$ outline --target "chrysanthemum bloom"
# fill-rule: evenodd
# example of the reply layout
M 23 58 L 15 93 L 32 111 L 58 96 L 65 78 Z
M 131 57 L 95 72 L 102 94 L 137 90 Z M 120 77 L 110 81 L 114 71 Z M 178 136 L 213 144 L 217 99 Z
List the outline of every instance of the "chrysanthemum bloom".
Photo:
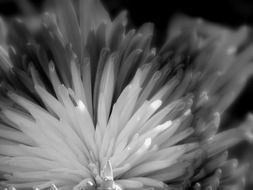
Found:
M 239 127 L 221 132 L 217 132 L 222 115 L 243 87 L 247 78 L 252 72 L 253 49 L 248 40 L 248 29 L 244 27 L 238 30 L 230 30 L 198 20 L 179 19 L 172 23 L 165 45 L 158 49 L 152 48 L 152 24 L 147 24 L 137 30 L 126 30 L 127 19 L 124 12 L 112 21 L 98 0 L 81 0 L 74 5 L 68 0 L 57 0 L 55 8 L 51 7 L 41 18 L 41 26 L 34 31 L 20 19 L 7 22 L 7 36 L 0 49 L 1 70 L 0 129 L 0 172 L 2 188 L 23 189 L 57 189 L 61 190 L 98 189 L 104 190 L 129 189 L 220 190 L 234 190 L 243 188 L 245 181 L 246 164 L 238 164 L 236 160 L 228 158 L 227 149 L 244 139 L 252 140 L 252 121 L 251 117 Z

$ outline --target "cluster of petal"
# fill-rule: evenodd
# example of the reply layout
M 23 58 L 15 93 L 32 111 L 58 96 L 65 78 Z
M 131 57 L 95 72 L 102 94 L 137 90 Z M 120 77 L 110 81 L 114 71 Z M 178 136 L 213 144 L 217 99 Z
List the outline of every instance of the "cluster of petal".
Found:
M 30 30 L 26 23 L 19 19 L 8 22 L 7 38 L 0 49 L 0 64 L 1 81 L 0 96 L 0 174 L 2 187 L 17 189 L 57 189 L 61 190 L 100 189 L 167 189 L 179 190 L 183 189 L 210 190 L 242 189 L 245 182 L 246 165 L 238 165 L 237 160 L 229 159 L 227 149 L 245 139 L 252 140 L 252 116 L 239 127 L 218 133 L 221 116 L 241 91 L 245 82 L 253 70 L 252 60 L 253 48 L 248 42 L 248 29 L 244 27 L 235 31 L 198 20 L 179 18 L 171 23 L 166 43 L 160 49 L 152 48 L 152 39 L 153 29 L 151 24 L 146 24 L 137 30 L 126 30 L 127 21 L 125 11 L 112 21 L 98 0 L 81 0 L 74 4 L 67 0 L 57 0 L 56 6 L 41 16 L 39 29 Z

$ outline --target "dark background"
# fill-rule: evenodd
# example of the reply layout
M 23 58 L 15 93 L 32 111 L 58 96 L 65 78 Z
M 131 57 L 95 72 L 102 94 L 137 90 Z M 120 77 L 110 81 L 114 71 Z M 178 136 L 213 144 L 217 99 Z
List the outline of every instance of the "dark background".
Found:
M 137 27 L 146 22 L 152 22 L 155 26 L 155 41 L 157 45 L 162 44 L 166 35 L 166 31 L 169 21 L 174 15 L 179 13 L 191 16 L 192 17 L 199 17 L 209 21 L 221 24 L 233 28 L 245 25 L 253 26 L 253 0 L 222 0 L 218 1 L 212 0 L 101 0 L 113 18 L 121 11 L 124 10 L 128 10 L 128 17 L 132 26 Z M 228 122 L 222 127 L 225 128 L 231 124 L 232 124 L 244 119 L 248 112 L 253 112 L 253 103 L 252 99 L 253 95 L 253 77 L 251 77 L 244 90 L 238 98 L 236 102 L 230 107 L 228 114 L 230 116 Z M 0 0 L 0 15 L 7 16 L 15 16 L 24 13 L 29 6 L 25 3 L 30 1 L 37 11 L 42 11 L 43 4 L 44 0 Z M 246 149 L 251 152 L 251 159 L 253 159 L 253 148 L 246 143 L 242 143 L 234 149 L 234 154 L 244 157 L 244 153 Z M 249 189 L 253 189 L 253 187 L 249 187 Z
M 212 0 L 101 0 L 113 18 L 122 10 L 127 10 L 130 24 L 137 27 L 146 22 L 152 22 L 155 26 L 155 41 L 158 45 L 162 44 L 165 37 L 169 20 L 176 14 L 180 13 L 194 17 L 201 18 L 230 27 L 235 28 L 242 25 L 249 25 L 253 26 L 253 0 L 222 0 L 218 1 Z M 253 78 L 250 79 L 246 88 L 236 102 L 231 107 L 230 111 L 231 119 L 228 121 L 232 122 L 243 119 L 248 112 L 253 110 L 253 101 L 251 101 L 251 97 L 253 97 Z M 35 7 L 36 11 L 42 11 L 43 3 L 46 0 L 0 0 L 0 15 L 9 16 L 15 16 L 24 13 L 28 7 L 26 2 L 30 3 Z

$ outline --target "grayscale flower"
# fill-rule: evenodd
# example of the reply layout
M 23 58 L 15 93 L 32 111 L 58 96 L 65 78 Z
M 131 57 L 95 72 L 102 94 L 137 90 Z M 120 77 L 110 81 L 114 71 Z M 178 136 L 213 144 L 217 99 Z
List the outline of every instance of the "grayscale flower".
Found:
M 73 3 L 69 0 L 56 0 L 55 6 L 49 7 L 45 13 L 38 18 L 39 23 L 34 29 L 29 22 L 14 18 L 3 23 L 7 29 L 2 35 L 0 53 L 0 71 L 1 75 L 0 100 L 0 173 L 2 188 L 23 189 L 95 190 L 138 189 L 199 190 L 234 190 L 244 188 L 247 165 L 229 157 L 228 149 L 245 139 L 252 141 L 253 122 L 251 116 L 240 126 L 224 131 L 218 130 L 222 115 L 236 98 L 253 70 L 253 48 L 248 39 L 249 29 L 245 27 L 235 30 L 194 19 L 179 17 L 171 23 L 166 42 L 161 48 L 152 47 L 153 24 L 146 24 L 136 30 L 127 30 L 127 20 L 125 11 L 112 20 L 98 0 L 80 0 Z

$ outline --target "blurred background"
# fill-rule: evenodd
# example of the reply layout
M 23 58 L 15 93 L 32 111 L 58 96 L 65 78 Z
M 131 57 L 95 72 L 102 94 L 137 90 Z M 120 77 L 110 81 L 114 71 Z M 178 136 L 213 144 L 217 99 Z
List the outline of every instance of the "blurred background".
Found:
M 130 23 L 130 26 L 138 27 L 147 22 L 152 22 L 155 26 L 155 36 L 154 43 L 158 46 L 162 44 L 166 36 L 167 27 L 169 22 L 175 14 L 184 14 L 193 17 L 200 18 L 232 28 L 236 28 L 242 25 L 253 26 L 253 0 L 222 0 L 218 1 L 212 0 L 147 0 L 101 0 L 109 12 L 112 17 L 114 17 L 123 10 L 127 10 Z M 253 112 L 253 101 L 250 100 L 253 98 L 253 77 L 251 77 L 242 93 L 237 99 L 237 100 L 230 108 L 228 112 L 228 119 L 222 123 L 222 129 L 227 128 L 234 124 L 244 119 L 248 112 Z M 23 15 L 27 12 L 42 12 L 45 0 L 0 0 L 0 15 L 7 17 Z M 246 160 L 251 163 L 253 159 L 253 147 L 246 143 L 243 143 L 234 148 L 231 156 L 235 155 L 243 160 Z M 252 153 L 248 155 L 244 155 L 245 150 Z M 253 189 L 253 185 L 247 189 Z
M 227 27 L 236 28 L 242 25 L 246 25 L 253 26 L 253 0 L 222 0 L 218 1 L 214 0 L 172 0 L 168 1 L 162 0 L 102 0 L 103 3 L 113 18 L 114 17 L 123 10 L 127 10 L 130 23 L 131 26 L 138 27 L 147 22 L 152 22 L 155 26 L 155 36 L 154 43 L 158 46 L 162 44 L 166 36 L 167 27 L 169 22 L 175 14 L 184 14 L 192 17 L 201 18 L 209 21 L 227 26 Z M 42 12 L 45 0 L 0 0 L 0 15 L 8 17 L 22 15 L 29 11 Z M 236 102 L 230 107 L 229 113 L 231 117 L 226 125 L 243 119 L 248 112 L 253 111 L 253 101 L 251 101 L 251 97 L 253 97 L 253 76 L 249 81 L 246 88 Z

